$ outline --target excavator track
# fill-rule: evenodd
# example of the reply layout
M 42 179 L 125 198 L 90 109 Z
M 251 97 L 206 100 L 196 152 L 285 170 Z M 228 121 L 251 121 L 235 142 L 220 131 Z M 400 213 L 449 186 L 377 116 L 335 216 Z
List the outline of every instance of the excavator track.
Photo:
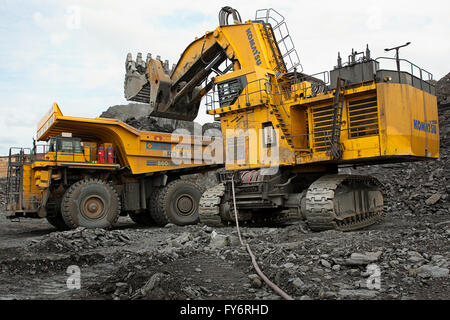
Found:
M 225 192 L 225 187 L 224 183 L 222 183 L 204 192 L 199 202 L 199 218 L 200 222 L 212 227 L 222 227 L 230 224 L 234 225 L 234 220 L 226 219 L 224 220 L 221 214 L 221 202 Z M 298 219 L 298 214 L 290 214 L 290 212 L 279 212 L 275 213 L 270 216 L 260 217 L 257 214 L 250 219 L 247 216 L 247 219 L 241 220 L 242 212 L 238 212 L 239 221 L 244 226 L 255 226 L 280 225 L 292 221 L 294 217 Z M 228 216 L 230 217 L 234 217 L 234 209 L 230 206 Z
M 320 178 L 310 185 L 307 192 L 306 199 L 306 217 L 310 228 L 314 231 L 321 231 L 333 229 L 343 231 L 349 231 L 363 228 L 373 224 L 383 219 L 386 209 L 386 198 L 383 186 L 376 178 L 368 176 L 350 175 L 328 175 Z M 361 210 L 356 210 L 346 215 L 338 211 L 341 209 L 337 203 L 336 194 L 338 187 L 345 183 L 351 184 L 354 183 L 363 184 L 369 187 L 375 188 L 381 193 L 383 205 L 376 205 L 369 210 L 365 211 Z M 381 197 L 378 194 L 378 203 Z M 363 199 L 369 202 L 372 199 Z M 372 202 L 377 201 L 373 198 Z M 363 201 L 361 197 L 359 202 Z
M 225 187 L 224 183 L 221 183 L 212 188 L 211 188 L 204 192 L 200 199 L 199 204 L 199 218 L 200 222 L 205 224 L 209 226 L 217 227 L 221 227 L 225 225 L 220 215 L 220 204 L 225 192 Z
M 311 184 L 306 193 L 306 219 L 311 230 L 316 231 L 334 230 L 345 231 L 357 230 L 373 224 L 383 219 L 386 209 L 386 198 L 382 184 L 375 177 L 354 175 L 327 175 L 320 178 Z M 229 223 L 221 215 L 221 202 L 225 192 L 225 185 L 222 183 L 204 192 L 199 203 L 199 218 L 200 222 L 213 227 L 222 227 Z M 242 221 L 243 225 L 281 224 L 301 218 L 299 214 L 279 212 L 260 220 L 256 214 L 251 220 Z M 338 190 L 340 186 L 345 186 L 343 190 Z

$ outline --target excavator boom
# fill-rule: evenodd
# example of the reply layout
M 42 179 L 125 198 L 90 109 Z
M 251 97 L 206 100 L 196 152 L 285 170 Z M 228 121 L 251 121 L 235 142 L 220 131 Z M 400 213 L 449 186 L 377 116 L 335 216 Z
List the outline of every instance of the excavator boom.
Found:
M 215 78 L 209 79 L 211 74 L 222 75 L 230 71 L 236 71 L 247 68 L 261 67 L 270 71 L 274 70 L 280 74 L 288 72 L 281 52 L 276 41 L 272 26 L 263 20 L 249 21 L 242 23 L 239 14 L 233 9 L 225 6 L 220 13 L 220 26 L 214 30 L 195 40 L 186 48 L 177 64 L 170 70 L 168 61 L 162 62 L 159 56 L 155 60 L 149 53 L 144 63 L 141 52 L 137 56 L 136 61 L 132 61 L 132 57 L 129 53 L 126 61 L 125 96 L 127 100 L 145 103 L 149 104 L 150 114 L 156 116 L 191 121 L 197 116 L 201 98 L 215 85 Z M 227 16 L 232 15 L 234 19 L 234 24 L 228 25 Z M 226 60 L 230 63 L 222 70 L 218 69 Z

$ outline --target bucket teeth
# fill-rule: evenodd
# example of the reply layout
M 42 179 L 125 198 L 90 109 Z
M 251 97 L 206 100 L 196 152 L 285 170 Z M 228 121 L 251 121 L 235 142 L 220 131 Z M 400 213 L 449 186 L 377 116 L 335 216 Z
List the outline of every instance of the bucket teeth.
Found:
M 166 74 L 169 74 L 170 70 L 169 69 L 169 61 L 167 60 L 165 60 L 163 64 L 163 68 Z
M 139 73 L 144 74 L 146 69 L 146 64 L 142 58 L 142 53 L 139 52 L 137 55 L 136 62 L 136 67 L 139 72 Z
M 136 60 L 134 61 L 131 53 L 128 53 L 126 59 L 125 66 L 127 75 L 128 74 L 139 74 L 144 75 L 146 71 L 147 66 L 152 58 L 152 54 L 148 53 L 146 57 L 146 58 L 145 62 L 142 57 L 143 57 L 142 53 L 139 52 L 136 57 Z
M 125 91 L 125 96 L 127 100 L 140 102 L 149 103 L 150 93 L 150 85 L 148 81 L 146 73 L 148 65 L 152 62 L 155 62 L 152 57 L 152 53 L 147 53 L 145 61 L 143 55 L 140 51 L 136 56 L 136 60 L 133 60 L 132 54 L 128 53 L 126 58 L 125 65 L 126 72 L 124 89 Z M 166 75 L 170 77 L 171 74 L 174 69 L 175 65 L 170 69 L 168 60 L 162 61 L 159 55 L 155 58 L 161 65 L 162 69 Z
M 126 74 L 132 74 L 136 72 L 137 71 L 136 67 L 136 63 L 132 60 L 132 54 L 130 53 L 128 53 L 126 59 L 125 66 L 126 70 Z

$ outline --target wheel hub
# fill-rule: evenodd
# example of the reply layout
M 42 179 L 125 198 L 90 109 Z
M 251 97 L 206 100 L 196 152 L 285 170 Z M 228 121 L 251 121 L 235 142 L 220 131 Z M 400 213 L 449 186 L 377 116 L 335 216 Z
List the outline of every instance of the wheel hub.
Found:
M 97 219 L 103 216 L 105 206 L 104 201 L 101 197 L 95 196 L 90 196 L 83 201 L 82 209 L 82 213 L 86 218 L 91 219 Z
M 186 216 L 190 215 L 194 211 L 195 205 L 194 199 L 191 196 L 187 195 L 183 195 L 178 198 L 176 202 L 176 206 L 180 214 Z

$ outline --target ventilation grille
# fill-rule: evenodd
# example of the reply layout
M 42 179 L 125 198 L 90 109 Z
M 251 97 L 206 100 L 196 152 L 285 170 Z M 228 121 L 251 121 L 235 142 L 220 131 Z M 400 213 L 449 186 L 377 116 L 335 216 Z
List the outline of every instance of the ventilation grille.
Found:
M 330 149 L 331 137 L 332 133 L 333 115 L 333 105 L 325 106 L 312 107 L 312 125 L 314 148 L 315 152 L 325 151 Z
M 354 138 L 370 136 L 377 135 L 379 131 L 378 121 L 378 117 L 377 96 L 371 97 L 360 100 L 350 101 L 348 105 L 349 131 L 349 137 Z

